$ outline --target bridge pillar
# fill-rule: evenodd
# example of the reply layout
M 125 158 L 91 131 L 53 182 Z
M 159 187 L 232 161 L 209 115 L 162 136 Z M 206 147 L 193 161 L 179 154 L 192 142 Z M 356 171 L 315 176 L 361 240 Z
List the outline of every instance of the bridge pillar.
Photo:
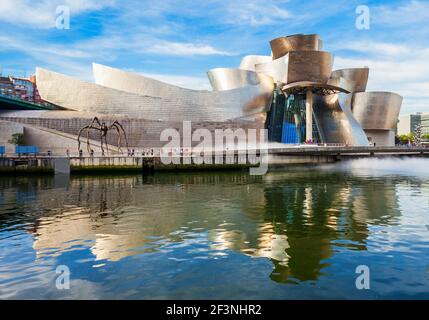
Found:
M 70 159 L 67 157 L 57 157 L 55 158 L 54 159 L 54 170 L 55 174 L 66 174 L 66 175 L 70 174 Z

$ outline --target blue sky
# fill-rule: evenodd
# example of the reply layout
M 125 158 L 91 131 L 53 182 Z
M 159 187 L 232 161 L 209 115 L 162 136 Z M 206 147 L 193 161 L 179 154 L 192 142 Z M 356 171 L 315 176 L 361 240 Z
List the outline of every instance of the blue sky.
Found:
M 39 66 L 91 81 L 91 63 L 95 62 L 145 74 L 175 84 L 190 88 L 209 89 L 205 71 L 215 67 L 237 67 L 243 55 L 254 54 L 270 55 L 269 40 L 284 35 L 299 33 L 319 33 L 324 41 L 324 50 L 333 52 L 335 56 L 334 68 L 357 67 L 367 66 L 371 68 L 368 90 L 381 91 L 394 91 L 404 96 L 402 114 L 421 111 L 429 111 L 429 1 L 348 1 L 242 0 L 227 1 L 213 0 L 204 1 L 162 0 L 104 0 L 0 0 L 0 69 L 3 74 L 30 75 Z M 360 5 L 367 5 L 370 10 L 370 30 L 359 30 L 355 27 L 356 9 Z M 55 27 L 57 5 L 67 5 L 70 9 L 70 30 L 60 30 Z

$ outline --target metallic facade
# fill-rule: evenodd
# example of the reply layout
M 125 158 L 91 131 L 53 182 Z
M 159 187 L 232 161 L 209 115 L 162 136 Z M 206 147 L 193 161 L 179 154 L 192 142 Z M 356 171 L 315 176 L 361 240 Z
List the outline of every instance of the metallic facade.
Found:
M 116 119 L 123 124 L 129 138 L 131 147 L 161 147 L 160 134 L 164 128 L 180 128 L 183 121 L 192 121 L 192 129 L 205 128 L 212 130 L 219 128 L 268 128 L 270 140 L 286 143 L 303 143 L 342 144 L 352 146 L 366 146 L 375 141 L 379 145 L 391 145 L 402 101 L 399 95 L 386 92 L 365 92 L 369 74 L 369 68 L 352 68 L 332 71 L 334 58 L 331 53 L 322 51 L 322 41 L 317 34 L 298 34 L 274 39 L 270 43 L 273 56 L 250 55 L 243 57 L 238 68 L 218 68 L 207 71 L 207 75 L 213 90 L 192 90 L 165 83 L 145 76 L 93 63 L 95 84 L 40 68 L 36 69 L 37 88 L 42 99 L 68 111 L 30 112 L 20 111 L 0 112 L 0 120 L 12 122 L 42 130 L 50 130 L 53 135 L 63 132 L 71 137 L 75 136 L 80 128 L 95 116 L 106 121 Z M 107 136 L 108 143 L 114 144 L 113 138 Z
M 299 81 L 295 82 L 282 86 L 280 89 L 288 94 L 306 94 L 306 92 L 310 91 L 315 94 L 322 95 L 322 96 L 341 92 L 346 93 L 351 93 L 338 84 L 337 85 L 333 85 L 328 82 L 327 84 L 309 81 Z
M 166 143 L 159 140 L 162 131 L 167 128 L 174 128 L 182 132 L 183 123 L 180 121 L 164 121 L 150 120 L 142 118 L 133 118 L 126 115 L 116 115 L 100 114 L 72 111 L 0 111 L 0 119 L 5 121 L 22 125 L 40 128 L 51 133 L 54 138 L 60 136 L 59 134 L 74 136 L 76 138 L 81 128 L 88 124 L 95 115 L 102 121 L 109 122 L 116 120 L 121 123 L 126 131 L 129 145 L 133 148 L 161 147 Z M 217 129 L 236 129 L 241 128 L 245 130 L 263 128 L 266 120 L 266 113 L 261 113 L 247 117 L 233 120 L 216 122 L 210 121 L 192 121 L 192 129 L 195 130 L 203 128 L 213 132 Z M 108 133 L 107 138 L 107 142 L 112 146 L 111 150 L 115 150 L 113 146 L 117 143 L 117 137 Z M 94 140 L 99 140 L 99 135 L 90 131 L 90 138 Z M 6 134 L 5 141 L 10 140 L 10 134 Z M 60 143 L 57 148 L 62 148 Z M 52 143 L 56 141 L 51 139 Z M 63 155 L 65 150 L 63 147 Z M 52 147 L 51 150 L 56 149 Z
M 394 130 L 396 127 L 403 98 L 397 94 L 389 92 L 362 92 L 353 94 L 353 105 L 352 110 L 354 116 L 363 129 L 384 130 Z
M 289 84 L 290 83 L 301 81 L 308 81 L 326 83 L 331 75 L 333 64 L 333 57 L 331 53 L 320 51 L 293 51 L 283 56 L 268 63 L 256 64 L 255 68 L 256 72 L 266 74 L 272 77 L 276 82 Z
M 338 77 L 332 78 L 332 77 L 328 79 L 327 84 L 332 86 L 339 87 L 345 90 L 349 93 L 350 93 L 354 92 L 356 85 L 355 87 L 355 82 L 342 77 Z
M 213 91 L 223 91 L 235 89 L 253 85 L 254 86 L 261 84 L 261 78 L 268 78 L 264 74 L 258 75 L 256 72 L 252 71 L 238 69 L 226 68 L 217 68 L 207 71 L 208 78 L 212 87 Z M 270 81 L 269 79 L 265 79 L 265 81 Z M 271 79 L 271 83 L 273 82 Z
M 137 75 L 128 76 L 131 73 L 113 71 L 114 75 L 99 78 L 100 74 L 96 75 L 96 84 L 86 82 L 43 69 L 38 68 L 36 73 L 40 95 L 46 100 L 72 110 L 91 113 L 125 115 L 129 117 L 163 121 L 222 121 L 249 116 L 269 110 L 273 86 L 251 85 L 236 89 L 218 92 L 188 90 L 170 85 L 164 86 L 163 82 L 155 81 L 149 86 L 141 85 L 138 79 L 142 78 L 143 84 L 152 82 L 148 78 Z M 107 68 L 106 73 L 112 72 L 113 68 Z M 150 96 L 153 91 L 158 96 Z M 124 91 L 124 86 L 128 87 Z
M 365 131 L 369 140 L 377 145 L 394 145 L 395 141 L 395 133 L 401 106 L 403 98 L 397 94 L 389 92 L 358 92 L 353 95 L 352 109 L 354 117 Z
M 280 121 L 280 123 L 269 123 L 269 128 L 275 128 L 281 133 L 272 133 L 270 137 L 276 137 L 278 142 L 286 142 L 284 132 L 297 131 L 297 142 L 303 142 L 301 129 L 304 118 L 306 123 L 305 129 L 307 140 L 313 142 L 312 136 L 317 136 L 317 143 L 335 143 L 358 146 L 367 146 L 376 140 L 383 145 L 393 145 L 391 125 L 397 120 L 402 100 L 400 96 L 393 94 L 380 95 L 376 93 L 365 93 L 369 74 L 369 68 L 351 68 L 332 71 L 333 57 L 330 53 L 321 51 L 322 47 L 322 41 L 318 35 L 304 35 L 300 34 L 291 36 L 273 39 L 270 43 L 272 51 L 273 61 L 258 64 L 254 67 L 256 72 L 271 75 L 285 96 L 283 100 L 286 105 L 282 108 L 276 104 L 273 111 L 277 116 L 269 116 L 270 121 Z M 290 115 L 283 118 L 278 114 L 281 110 L 289 110 Z M 389 132 L 383 132 L 388 127 Z
M 366 134 L 362 128 L 352 115 L 351 108 L 352 95 L 350 94 L 339 93 L 325 96 L 317 96 L 317 97 L 313 104 L 313 112 L 315 120 L 321 139 L 321 143 L 332 143 L 345 144 L 351 146 L 368 146 L 369 144 Z
M 331 74 L 333 65 L 333 56 L 331 53 L 322 51 L 295 51 L 288 53 L 289 61 L 287 83 L 291 83 L 301 81 L 311 81 L 323 83 L 327 82 Z
M 239 69 L 251 71 L 256 71 L 255 68 L 256 64 L 266 63 L 272 61 L 272 57 L 270 56 L 253 55 L 250 55 L 243 57 L 240 63 L 239 68 Z
M 348 85 L 351 92 L 363 92 L 366 90 L 369 74 L 369 68 L 350 68 L 348 69 L 342 69 L 333 71 L 331 75 L 331 79 L 337 79 L 344 80 L 350 83 Z
M 154 97 L 165 98 L 167 99 L 185 95 L 187 93 L 189 94 L 194 91 L 165 83 L 139 74 L 129 72 L 95 63 L 93 62 L 92 67 L 95 84 L 102 86 L 107 87 L 125 92 Z
M 280 37 L 272 40 L 270 42 L 271 49 L 273 54 L 273 59 L 277 59 L 283 56 L 292 51 L 318 51 L 322 49 L 322 43 L 319 35 L 315 34 L 308 35 L 298 34 L 284 37 Z
M 281 83 L 286 82 L 287 78 L 289 58 L 288 56 L 285 56 L 278 59 L 269 62 L 263 63 L 259 63 L 255 65 L 255 71 L 258 73 L 264 74 L 269 76 L 273 78 L 273 80 L 277 83 Z

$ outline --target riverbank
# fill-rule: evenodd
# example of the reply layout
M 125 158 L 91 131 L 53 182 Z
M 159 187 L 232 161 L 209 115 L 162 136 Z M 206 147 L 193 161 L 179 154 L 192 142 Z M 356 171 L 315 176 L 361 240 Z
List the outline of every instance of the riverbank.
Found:
M 114 172 L 141 172 L 164 171 L 184 171 L 195 170 L 199 171 L 224 170 L 246 170 L 266 164 L 271 167 L 298 165 L 314 165 L 332 163 L 351 159 L 376 157 L 380 158 L 403 157 L 429 157 L 429 148 L 376 147 L 312 147 L 293 147 L 269 149 L 265 154 L 260 151 L 246 152 L 242 151 L 230 152 L 219 155 L 215 155 L 196 157 L 190 155 L 146 156 L 115 155 L 109 156 L 73 156 L 69 157 L 49 156 L 23 156 L 19 157 L 9 156 L 0 157 L 0 173 L 13 175 L 26 174 L 68 174 Z

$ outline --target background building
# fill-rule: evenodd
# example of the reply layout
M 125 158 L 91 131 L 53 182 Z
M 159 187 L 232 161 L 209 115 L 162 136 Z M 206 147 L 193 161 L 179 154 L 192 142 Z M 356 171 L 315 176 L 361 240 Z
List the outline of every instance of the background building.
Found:
M 429 134 L 429 113 L 418 113 L 416 114 L 412 114 L 406 115 L 399 117 L 399 120 L 397 130 L 397 134 L 400 135 L 407 135 L 411 133 L 416 133 L 415 131 L 417 126 L 421 124 L 422 130 L 422 135 L 426 135 Z
M 35 83 L 35 77 L 31 77 L 30 79 L 11 77 L 13 76 L 9 76 L 7 77 L 0 77 L 0 95 L 22 100 L 32 102 L 38 103 L 42 103 L 42 100 L 39 95 Z

